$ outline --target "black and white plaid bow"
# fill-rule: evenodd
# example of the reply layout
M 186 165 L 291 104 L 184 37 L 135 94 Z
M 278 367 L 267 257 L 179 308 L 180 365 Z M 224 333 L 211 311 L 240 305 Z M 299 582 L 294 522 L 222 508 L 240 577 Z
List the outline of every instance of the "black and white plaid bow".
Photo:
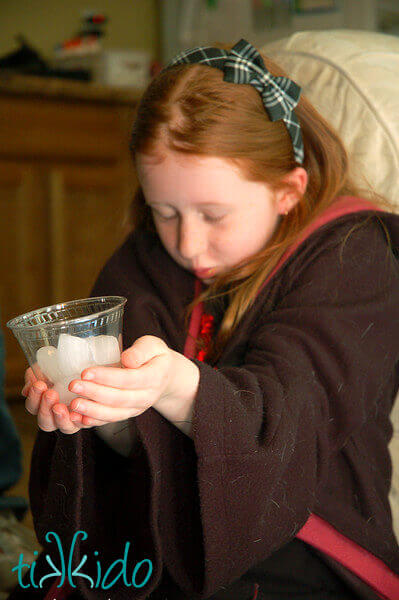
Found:
M 292 141 L 296 163 L 303 164 L 304 150 L 300 126 L 299 122 L 294 110 L 299 100 L 301 89 L 294 81 L 284 77 L 275 77 L 267 69 L 262 58 L 256 48 L 243 38 L 229 51 L 208 46 L 193 48 L 179 53 L 164 67 L 163 71 L 177 64 L 184 63 L 203 63 L 221 69 L 224 73 L 223 81 L 240 84 L 250 84 L 256 88 L 261 95 L 266 110 L 272 122 L 283 119 Z

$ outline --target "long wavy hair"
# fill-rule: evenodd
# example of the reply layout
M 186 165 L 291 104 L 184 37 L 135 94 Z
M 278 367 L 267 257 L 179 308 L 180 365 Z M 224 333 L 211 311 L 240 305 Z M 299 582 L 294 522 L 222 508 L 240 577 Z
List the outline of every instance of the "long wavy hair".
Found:
M 250 85 L 224 82 L 222 70 L 202 64 L 178 64 L 162 72 L 151 81 L 140 101 L 130 139 L 130 150 L 134 164 L 137 152 L 162 161 L 162 150 L 188 155 L 220 157 L 237 167 L 248 181 L 266 182 L 274 192 L 283 188 L 282 179 L 296 167 L 291 140 L 283 121 L 270 121 L 257 89 Z M 308 173 L 307 189 L 286 217 L 281 218 L 267 246 L 251 258 L 218 276 L 186 307 L 185 324 L 187 334 L 190 315 L 197 303 L 224 299 L 225 308 L 222 320 L 205 360 L 211 364 L 216 362 L 243 316 L 252 305 L 264 281 L 287 249 L 298 239 L 305 227 L 329 206 L 339 195 L 352 195 L 370 199 L 379 207 L 394 212 L 393 204 L 372 190 L 366 179 L 364 189 L 355 184 L 350 173 L 348 155 L 338 134 L 302 94 L 295 111 L 300 123 L 304 145 L 304 162 L 302 166 Z M 150 207 L 146 205 L 142 189 L 138 185 L 125 222 L 130 229 L 142 228 L 157 234 Z M 261 53 L 267 69 L 275 76 L 288 76 L 277 64 Z M 215 47 L 231 50 L 232 45 L 217 43 Z M 347 234 L 345 241 L 354 230 L 368 220 L 367 217 Z M 380 220 L 390 246 L 389 232 Z M 197 349 L 204 347 L 201 341 L 196 341 Z M 294 189 L 284 182 L 284 189 Z

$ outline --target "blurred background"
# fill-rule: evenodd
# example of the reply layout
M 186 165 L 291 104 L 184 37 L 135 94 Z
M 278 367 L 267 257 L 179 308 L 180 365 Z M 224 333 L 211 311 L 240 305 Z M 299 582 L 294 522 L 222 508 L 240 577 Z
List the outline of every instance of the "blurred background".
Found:
M 199 44 L 218 42 L 236 43 L 242 36 L 258 47 L 296 32 L 310 30 L 353 29 L 399 34 L 399 1 L 361 0 L 137 0 L 103 0 L 95 5 L 79 0 L 0 0 L 0 204 L 1 214 L 0 269 L 1 360 L 0 419 L 0 555 L 0 591 L 2 583 L 2 546 L 7 545 L 5 525 L 2 534 L 1 515 L 8 514 L 29 531 L 33 529 L 28 502 L 28 485 L 30 458 L 37 430 L 36 419 L 25 410 L 21 391 L 27 361 L 6 324 L 9 319 L 24 312 L 55 303 L 87 296 L 102 265 L 128 233 L 127 210 L 136 186 L 135 174 L 130 163 L 128 148 L 129 134 L 138 102 L 146 86 L 168 60 L 180 50 Z M 16 546 L 22 542 L 24 531 L 11 520 Z

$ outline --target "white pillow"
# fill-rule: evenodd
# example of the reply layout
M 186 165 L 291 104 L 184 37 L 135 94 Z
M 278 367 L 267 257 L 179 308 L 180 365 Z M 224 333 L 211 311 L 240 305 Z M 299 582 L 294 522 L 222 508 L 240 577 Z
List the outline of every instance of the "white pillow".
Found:
M 296 33 L 289 37 L 265 45 L 261 50 L 281 65 L 288 75 L 302 87 L 303 92 L 326 119 L 338 130 L 351 156 L 357 182 L 364 185 L 360 177 L 365 176 L 373 188 L 394 202 L 399 213 L 399 37 L 373 32 L 342 29 L 326 31 L 305 31 Z

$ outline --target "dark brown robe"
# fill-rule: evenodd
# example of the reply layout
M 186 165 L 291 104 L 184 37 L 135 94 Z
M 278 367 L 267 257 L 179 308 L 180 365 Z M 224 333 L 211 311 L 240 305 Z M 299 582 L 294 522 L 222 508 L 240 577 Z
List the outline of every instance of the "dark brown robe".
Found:
M 88 538 L 78 540 L 73 557 L 74 568 L 87 555 L 82 571 L 94 577 L 98 559 L 105 569 L 123 554 L 126 542 L 131 541 L 127 568 L 129 578 L 137 562 L 151 559 L 153 571 L 144 588 L 127 587 L 121 578 L 109 589 L 92 589 L 83 577 L 73 579 L 86 600 L 250 599 L 256 582 L 260 585 L 258 599 L 263 599 L 262 587 L 276 555 L 296 543 L 309 522 L 323 525 L 321 545 L 329 532 L 353 553 L 353 565 L 362 551 L 369 569 L 383 572 L 399 599 L 399 549 L 394 535 L 388 498 L 392 467 L 388 447 L 393 432 L 389 417 L 399 386 L 399 274 L 397 254 L 399 243 L 399 215 L 356 208 L 318 226 L 294 251 L 256 297 L 216 366 L 191 357 L 201 371 L 192 427 L 193 440 L 152 408 L 133 420 L 139 435 L 139 444 L 128 458 L 113 451 L 88 428 L 73 435 L 39 430 L 33 452 L 30 479 L 30 499 L 36 533 L 45 550 L 36 564 L 38 575 L 51 572 L 43 554 L 58 557 L 53 539 L 45 539 L 49 531 L 57 531 L 67 555 L 74 533 L 84 530 Z M 127 297 L 123 329 L 123 348 L 131 346 L 138 337 L 149 334 L 162 338 L 172 349 L 184 353 L 187 335 L 183 321 L 184 309 L 194 296 L 198 280 L 170 257 L 156 235 L 141 231 L 132 232 L 102 268 L 91 295 L 119 295 Z M 320 549 L 316 551 L 361 598 L 379 598 L 376 589 L 349 567 Z M 380 218 L 389 230 L 393 247 L 388 246 Z M 17 589 L 9 600 L 29 597 Z M 221 321 L 221 313 L 209 306 L 217 324 Z M 354 225 L 359 225 L 343 245 L 343 240 Z M 38 590 L 31 598 L 44 598 L 44 590 Z M 48 590 L 54 579 L 48 578 L 43 586 Z

